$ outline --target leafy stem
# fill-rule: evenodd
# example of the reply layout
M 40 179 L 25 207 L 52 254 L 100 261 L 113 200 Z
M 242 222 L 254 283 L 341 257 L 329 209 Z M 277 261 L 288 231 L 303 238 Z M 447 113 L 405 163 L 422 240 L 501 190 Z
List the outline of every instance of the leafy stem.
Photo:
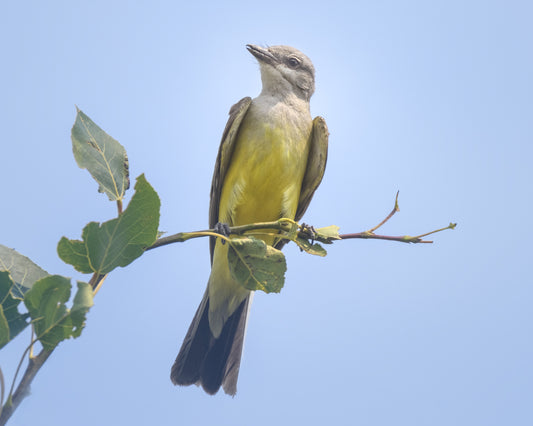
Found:
M 305 224 L 299 224 L 293 220 L 288 218 L 282 218 L 276 221 L 268 222 L 262 222 L 238 226 L 229 227 L 230 234 L 235 235 L 241 235 L 246 234 L 259 236 L 260 235 L 274 235 L 270 233 L 252 231 L 278 230 L 281 234 L 274 234 L 278 237 L 297 242 L 298 238 L 330 244 L 336 240 L 359 239 L 376 239 L 416 244 L 417 243 L 434 243 L 431 241 L 422 239 L 429 235 L 449 229 L 454 229 L 457 224 L 451 223 L 445 227 L 415 236 L 404 235 L 397 236 L 380 235 L 373 233 L 391 219 L 399 210 L 398 198 L 399 192 L 396 195 L 393 209 L 379 224 L 368 230 L 356 233 L 340 234 L 335 232 L 331 233 L 331 229 L 326 233 Z M 190 239 L 208 236 L 213 236 L 227 240 L 227 237 L 218 233 L 213 229 L 190 232 L 182 232 L 157 239 L 155 243 L 145 250 L 149 250 L 170 244 L 186 241 Z

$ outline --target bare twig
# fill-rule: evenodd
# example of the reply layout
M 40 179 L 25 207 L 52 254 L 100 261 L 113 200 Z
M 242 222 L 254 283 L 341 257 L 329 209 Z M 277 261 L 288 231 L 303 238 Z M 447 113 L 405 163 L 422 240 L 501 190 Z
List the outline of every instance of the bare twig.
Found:
M 346 234 L 341 234 L 339 238 L 343 240 L 350 239 L 377 239 L 384 240 L 401 242 L 406 243 L 433 243 L 433 241 L 429 241 L 423 240 L 419 237 L 403 236 L 391 236 L 379 235 L 372 233 L 368 231 L 363 231 L 365 232 Z
M 451 223 L 447 226 L 433 231 L 415 236 L 410 236 L 406 235 L 402 236 L 393 236 L 377 235 L 373 232 L 386 223 L 395 213 L 399 211 L 398 199 L 399 191 L 397 191 L 394 208 L 384 220 L 376 226 L 367 231 L 357 233 L 343 234 L 339 235 L 340 239 L 346 240 L 347 239 L 376 239 L 409 243 L 433 243 L 433 241 L 427 240 L 423 240 L 422 238 L 429 235 L 449 229 L 454 229 L 457 224 L 455 223 Z
M 393 209 L 385 219 L 376 226 L 373 228 L 365 232 L 372 233 L 386 223 L 394 214 L 400 210 L 399 208 L 398 201 L 399 191 L 397 191 L 394 208 Z

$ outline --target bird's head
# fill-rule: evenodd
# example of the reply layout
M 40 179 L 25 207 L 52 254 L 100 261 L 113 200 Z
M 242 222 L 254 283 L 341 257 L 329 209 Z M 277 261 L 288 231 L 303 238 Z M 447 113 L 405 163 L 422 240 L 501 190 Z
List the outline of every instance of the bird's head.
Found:
M 310 59 L 304 54 L 298 50 L 292 47 L 282 45 L 265 48 L 259 46 L 248 44 L 247 47 L 250 53 L 256 57 L 260 65 L 263 88 L 263 93 L 283 96 L 293 94 L 302 99 L 308 101 L 314 92 L 315 88 L 314 77 L 315 73 L 313 65 Z

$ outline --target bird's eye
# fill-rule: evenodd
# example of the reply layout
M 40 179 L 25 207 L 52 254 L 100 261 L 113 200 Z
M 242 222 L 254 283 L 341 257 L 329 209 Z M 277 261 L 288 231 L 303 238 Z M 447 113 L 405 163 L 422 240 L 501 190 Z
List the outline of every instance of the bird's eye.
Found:
M 290 57 L 287 62 L 288 64 L 291 68 L 295 68 L 299 66 L 301 61 L 294 57 Z

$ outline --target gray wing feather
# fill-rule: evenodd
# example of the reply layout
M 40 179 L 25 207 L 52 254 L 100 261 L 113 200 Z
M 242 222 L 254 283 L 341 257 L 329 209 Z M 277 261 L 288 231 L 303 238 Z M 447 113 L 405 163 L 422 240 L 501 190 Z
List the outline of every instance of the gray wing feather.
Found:
M 223 182 L 231 161 L 240 125 L 252 101 L 251 97 L 245 97 L 231 107 L 229 114 L 230 116 L 224 130 L 219 149 L 215 165 L 210 195 L 209 226 L 212 229 L 218 221 L 219 217 L 219 205 Z M 211 262 L 212 262 L 216 238 L 210 237 L 210 244 Z
M 311 200 L 323 177 L 327 161 L 328 141 L 329 134 L 325 120 L 321 117 L 316 117 L 313 121 L 313 127 L 311 137 L 311 142 L 306 171 L 302 183 L 299 201 L 295 218 L 296 222 L 300 220 L 309 206 Z

